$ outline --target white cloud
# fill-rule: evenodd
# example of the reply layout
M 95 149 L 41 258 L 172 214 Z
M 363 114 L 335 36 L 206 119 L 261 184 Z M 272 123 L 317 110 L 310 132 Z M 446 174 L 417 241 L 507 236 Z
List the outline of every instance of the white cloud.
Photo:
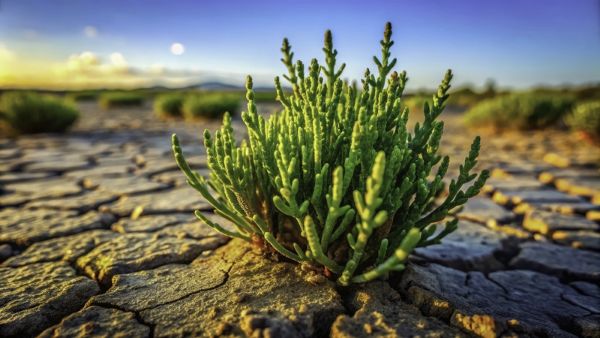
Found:
M 86 26 L 83 31 L 85 36 L 89 38 L 94 38 L 98 35 L 98 31 L 96 27 L 92 26 Z
M 234 79 L 243 81 L 244 76 L 239 74 L 225 74 L 203 71 L 199 69 L 171 69 L 158 62 L 147 67 L 135 67 L 130 65 L 124 55 L 118 51 L 105 55 L 100 55 L 90 51 L 86 51 L 74 54 L 60 61 L 52 61 L 18 54 L 9 48 L 0 41 L 0 87 L 29 88 L 69 88 L 73 89 L 105 87 L 124 88 L 131 88 L 155 85 L 161 85 L 177 87 L 212 80 L 230 82 Z
M 80 72 L 90 72 L 94 70 L 94 68 L 100 65 L 100 60 L 93 52 L 85 51 L 79 54 L 74 54 L 70 55 L 67 61 L 66 65 L 67 71 Z
M 125 74 L 130 72 L 130 68 L 124 56 L 118 52 L 111 53 L 108 57 L 108 62 L 104 61 L 101 57 L 90 51 L 86 51 L 79 54 L 74 54 L 69 57 L 66 64 L 60 63 L 56 65 L 55 69 L 60 73 L 69 73 L 73 75 L 84 74 L 100 77 L 105 75 L 116 74 Z
M 119 66 L 126 65 L 127 65 L 127 63 L 124 57 L 121 53 L 117 52 L 113 52 L 115 53 L 110 54 L 110 59 L 113 65 Z

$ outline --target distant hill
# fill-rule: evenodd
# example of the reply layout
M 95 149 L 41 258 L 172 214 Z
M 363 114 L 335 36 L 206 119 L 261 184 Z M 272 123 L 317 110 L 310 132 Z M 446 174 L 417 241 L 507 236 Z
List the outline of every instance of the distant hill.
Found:
M 187 86 L 186 85 L 185 89 L 192 89 L 213 90 L 241 90 L 245 89 L 241 86 L 234 85 L 226 83 L 215 81 L 210 81 L 208 82 L 204 82 Z

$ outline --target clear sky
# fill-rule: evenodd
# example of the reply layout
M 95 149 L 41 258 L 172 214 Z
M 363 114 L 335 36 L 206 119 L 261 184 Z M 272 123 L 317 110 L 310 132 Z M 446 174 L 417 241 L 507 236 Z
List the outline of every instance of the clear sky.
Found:
M 372 67 L 371 55 L 379 52 L 379 42 L 385 21 L 392 21 L 394 28 L 394 55 L 399 59 L 398 68 L 408 70 L 411 88 L 434 87 L 448 67 L 455 71 L 455 84 L 472 84 L 479 87 L 488 79 L 494 79 L 498 85 L 520 88 L 540 84 L 554 85 L 600 82 L 600 0 L 504 0 L 492 1 L 424 0 L 268 1 L 104 0 L 0 0 L 0 86 L 45 87 L 130 86 L 161 84 L 174 86 L 212 80 L 220 80 L 241 85 L 246 74 L 253 74 L 260 84 L 269 84 L 273 76 L 283 72 L 279 52 L 282 37 L 288 36 L 297 56 L 306 61 L 315 56 L 321 57 L 322 34 L 327 29 L 332 29 L 340 60 L 347 63 L 346 78 L 359 78 L 367 66 Z

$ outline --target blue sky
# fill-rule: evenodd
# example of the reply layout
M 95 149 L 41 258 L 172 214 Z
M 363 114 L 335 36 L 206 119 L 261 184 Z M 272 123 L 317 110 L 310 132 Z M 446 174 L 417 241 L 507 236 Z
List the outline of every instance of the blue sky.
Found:
M 360 77 L 366 66 L 372 67 L 371 55 L 379 52 L 379 42 L 385 21 L 393 22 L 395 45 L 392 52 L 399 59 L 398 68 L 408 70 L 411 88 L 434 87 L 448 67 L 455 71 L 455 83 L 480 85 L 492 77 L 500 86 L 525 87 L 540 84 L 558 85 L 568 83 L 600 82 L 600 0 L 460 1 L 380 1 L 332 1 L 193 1 L 123 0 L 119 1 L 57 0 L 0 0 L 0 85 L 22 82 L 36 86 L 35 77 L 39 73 L 39 83 L 56 86 L 75 78 L 81 79 L 74 85 L 119 84 L 123 78 L 136 79 L 125 84 L 138 84 L 181 78 L 182 83 L 216 78 L 242 85 L 245 74 L 255 75 L 260 82 L 267 83 L 284 69 L 279 62 L 281 39 L 287 35 L 298 57 L 306 61 L 315 56 L 321 57 L 322 34 L 327 29 L 332 29 L 340 60 L 347 63 L 346 77 L 354 79 Z M 169 47 L 176 41 L 186 47 L 182 55 L 173 55 Z M 122 67 L 114 71 L 115 59 Z M 46 68 L 54 71 L 45 75 Z

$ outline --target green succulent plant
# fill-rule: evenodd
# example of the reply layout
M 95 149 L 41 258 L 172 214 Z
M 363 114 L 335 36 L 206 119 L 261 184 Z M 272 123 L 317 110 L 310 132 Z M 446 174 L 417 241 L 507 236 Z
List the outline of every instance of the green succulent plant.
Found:
M 230 115 L 225 115 L 222 127 L 213 135 L 208 131 L 203 132 L 211 178 L 205 178 L 192 170 L 185 159 L 177 135 L 172 135 L 174 157 L 190 183 L 214 208 L 215 212 L 233 223 L 236 229 L 224 228 L 197 211 L 196 216 L 209 226 L 228 236 L 251 241 L 267 250 L 276 252 L 294 261 L 323 269 L 325 275 L 335 275 L 339 284 L 362 283 L 403 269 L 405 261 L 415 247 L 439 243 L 442 238 L 456 229 L 458 220 L 446 220 L 449 212 L 479 193 L 489 174 L 485 171 L 475 175 L 472 171 L 477 162 L 480 140 L 476 138 L 457 178 L 451 181 L 448 193 L 443 201 L 436 203 L 436 198 L 444 188 L 443 180 L 449 165 L 449 158 L 437 154 L 444 125 L 438 118 L 444 108 L 452 74 L 449 70 L 429 104 L 424 107 L 424 121 L 416 124 L 412 133 L 407 129 L 408 109 L 403 109 L 401 96 L 407 80 L 405 72 L 398 73 L 392 70 L 397 60 L 390 57 L 392 28 L 388 22 L 381 45 L 381 58 L 373 57 L 378 71 L 375 75 L 367 69 L 360 89 L 341 79 L 344 64 L 337 67 L 337 51 L 333 48 L 331 32 L 326 31 L 324 44 L 325 64 L 321 65 L 314 58 L 306 70 L 301 60 L 294 63 L 290 45 L 287 39 L 282 42 L 283 62 L 289 73 L 283 76 L 292 85 L 292 93 L 284 94 L 279 77 L 275 77 L 277 96 L 284 109 L 266 119 L 257 113 L 252 78 L 247 78 L 247 111 L 241 115 L 248 132 L 248 139 L 238 144 L 234 138 Z M 443 227 L 438 231 L 438 223 L 444 221 Z

